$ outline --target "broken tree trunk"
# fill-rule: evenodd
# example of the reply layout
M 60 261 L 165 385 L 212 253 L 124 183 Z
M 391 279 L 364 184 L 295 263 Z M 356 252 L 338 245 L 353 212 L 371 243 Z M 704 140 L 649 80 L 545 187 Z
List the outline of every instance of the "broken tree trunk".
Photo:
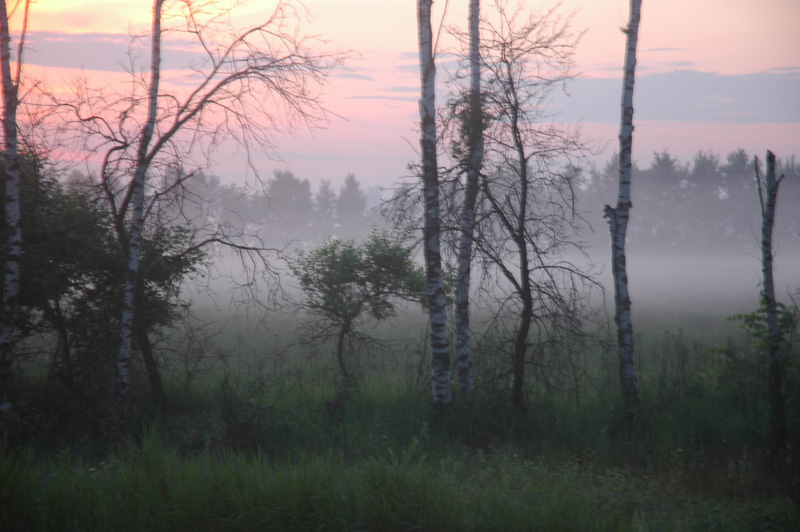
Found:
M 782 388 L 783 384 L 783 363 L 777 305 L 774 286 L 773 271 L 772 236 L 779 185 L 784 177 L 776 178 L 776 163 L 774 153 L 767 151 L 767 172 L 763 180 L 760 173 L 758 157 L 755 161 L 755 171 L 762 216 L 762 239 L 761 243 L 763 283 L 763 297 L 767 315 L 769 363 L 768 385 L 769 389 L 769 447 L 772 466 L 777 472 L 785 452 L 787 440 L 785 408 L 785 400 Z
M 632 147 L 633 131 L 633 96 L 636 60 L 636 50 L 641 8 L 641 0 L 631 0 L 629 25 L 624 31 L 627 36 L 624 81 L 621 110 L 621 125 L 619 137 L 620 150 L 619 157 L 619 193 L 616 207 L 605 206 L 604 212 L 609 224 L 612 244 L 612 270 L 615 292 L 615 321 L 617 328 L 620 368 L 620 381 L 626 418 L 629 426 L 633 426 L 640 414 L 640 402 L 633 341 L 633 330 L 627 273 L 625 242 L 631 202 Z

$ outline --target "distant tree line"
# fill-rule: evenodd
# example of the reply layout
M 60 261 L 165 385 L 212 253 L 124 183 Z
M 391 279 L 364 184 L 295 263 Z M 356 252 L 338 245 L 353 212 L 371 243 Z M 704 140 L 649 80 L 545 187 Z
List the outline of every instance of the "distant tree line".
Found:
M 733 150 L 723 159 L 713 152 L 698 151 L 691 163 L 682 163 L 666 150 L 654 153 L 649 167 L 643 168 L 633 163 L 633 206 L 628 236 L 633 252 L 659 252 L 691 254 L 716 254 L 728 251 L 754 251 L 761 223 L 754 169 L 754 157 L 742 149 Z M 592 167 L 584 175 L 576 190 L 579 210 L 585 213 L 595 231 L 590 237 L 594 251 L 606 249 L 607 243 L 600 212 L 602 205 L 615 198 L 619 156 L 615 153 L 602 168 Z M 778 162 L 778 173 L 786 176 L 781 191 L 782 208 L 778 207 L 775 234 L 777 240 L 788 243 L 800 233 L 800 221 L 789 206 L 800 204 L 800 167 L 793 156 Z
M 212 215 L 222 222 L 253 224 L 265 244 L 274 247 L 306 247 L 322 243 L 326 237 L 347 238 L 363 238 L 370 234 L 371 226 L 382 223 L 379 214 L 368 205 L 368 197 L 357 178 L 352 174 L 347 175 L 338 192 L 330 180 L 322 180 L 314 193 L 309 180 L 298 178 L 289 170 L 277 170 L 271 179 L 265 181 L 262 187 L 255 190 L 236 185 L 221 185 L 215 177 L 205 179 L 202 186 L 207 188 L 202 196 L 208 198 Z

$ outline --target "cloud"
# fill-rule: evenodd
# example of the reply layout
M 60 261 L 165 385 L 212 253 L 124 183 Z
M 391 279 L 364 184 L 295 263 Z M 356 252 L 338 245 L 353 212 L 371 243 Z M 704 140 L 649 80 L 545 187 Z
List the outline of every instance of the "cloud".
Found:
M 360 95 L 348 96 L 347 99 L 356 100 L 380 100 L 403 101 L 410 101 L 414 102 L 418 100 L 418 98 L 412 97 L 395 96 L 391 96 L 376 94 L 378 95 Z
M 359 80 L 370 81 L 375 81 L 375 79 L 371 76 L 350 71 L 339 71 L 334 74 L 334 77 L 338 78 Z
M 418 93 L 420 89 L 418 86 L 393 86 L 383 90 L 390 92 L 405 92 Z
M 637 77 L 634 95 L 635 119 L 657 121 L 683 121 L 721 123 L 800 123 L 800 76 L 795 72 L 766 72 L 743 75 L 723 75 L 693 70 L 676 70 L 668 73 L 645 74 Z M 592 122 L 618 123 L 622 84 L 621 79 L 584 78 L 577 80 L 569 86 L 570 98 L 560 93 L 553 96 L 551 109 L 560 110 L 562 119 Z
M 655 53 L 666 52 L 686 52 L 691 51 L 687 48 L 677 48 L 663 47 L 661 48 L 651 48 L 642 50 L 644 53 L 651 52 Z
M 775 73 L 783 73 L 800 75 L 800 67 L 788 66 L 783 67 L 775 67 L 768 70 L 768 72 Z
M 114 72 L 121 72 L 133 63 L 137 70 L 147 69 L 150 61 L 149 40 L 119 33 L 92 33 L 70 34 L 55 32 L 30 32 L 26 37 L 26 47 L 23 58 L 26 63 L 39 66 Z M 162 69 L 167 70 L 175 70 L 202 63 L 205 58 L 198 47 L 190 41 L 171 38 L 162 44 Z
M 410 63 L 394 65 L 392 68 L 393 71 L 403 74 L 408 74 L 419 73 L 419 62 Z

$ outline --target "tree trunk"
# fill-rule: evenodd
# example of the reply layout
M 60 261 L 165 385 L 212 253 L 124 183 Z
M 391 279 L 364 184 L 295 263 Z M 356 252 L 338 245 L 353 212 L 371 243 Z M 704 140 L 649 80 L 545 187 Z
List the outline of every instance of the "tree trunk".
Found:
M 10 383 L 14 336 L 13 325 L 16 303 L 19 291 L 22 237 L 19 186 L 20 187 L 16 114 L 18 102 L 19 66 L 21 58 L 22 41 L 20 44 L 20 56 L 18 60 L 17 78 L 16 83 L 11 74 L 10 33 L 6 2 L 3 1 L 0 17 L 0 61 L 2 68 L 3 120 L 4 193 L 3 200 L 6 230 L 6 258 L 3 267 L 3 283 L 2 306 L 0 310 L 0 414 L 10 408 L 7 399 L 8 388 Z M 25 7 L 25 17 L 27 22 L 28 1 Z
M 419 50 L 421 82 L 421 98 L 419 104 L 421 124 L 422 174 L 425 206 L 423 239 L 427 278 L 427 287 L 431 326 L 430 336 L 432 357 L 432 373 L 433 403 L 436 408 L 446 409 L 452 401 L 450 379 L 449 340 L 446 311 L 446 301 L 441 263 L 440 246 L 440 225 L 439 192 L 435 111 L 435 67 L 434 63 L 431 20 L 432 0 L 418 0 Z
M 54 367 L 58 368 L 58 357 L 61 356 L 63 366 L 62 370 L 57 371 L 56 375 L 70 392 L 83 401 L 84 397 L 81 386 L 76 381 L 74 374 L 74 361 L 72 360 L 71 351 L 70 340 L 64 316 L 60 306 L 60 301 L 58 297 L 52 301 L 51 311 L 53 314 L 53 319 L 56 335 L 58 339 L 58 344 L 54 358 Z
M 148 151 L 155 127 L 158 104 L 158 91 L 160 79 L 160 63 L 161 11 L 164 0 L 154 0 L 153 13 L 153 29 L 151 49 L 151 75 L 149 91 L 148 117 L 140 140 L 132 185 L 133 209 L 128 244 L 128 252 L 123 301 L 123 309 L 120 330 L 120 343 L 117 359 L 117 374 L 115 390 L 115 404 L 117 419 L 117 432 L 123 436 L 127 430 L 128 414 L 129 371 L 132 335 L 134 327 L 135 295 L 139 264 L 145 190 L 145 179 L 150 160 Z
M 633 97 L 636 57 L 636 49 L 642 0 L 631 0 L 629 25 L 625 31 L 627 38 L 621 124 L 619 139 L 620 148 L 619 159 L 619 193 L 616 208 L 606 205 L 604 211 L 609 223 L 612 245 L 612 270 L 615 292 L 615 321 L 617 329 L 620 365 L 620 380 L 626 419 L 631 427 L 640 416 L 640 402 L 633 341 L 633 331 L 626 265 L 625 242 L 631 204 L 631 186 L 633 122 Z
M 471 80 L 469 99 L 469 158 L 466 174 L 465 195 L 461 215 L 461 234 L 458 257 L 458 283 L 455 302 L 456 308 L 457 358 L 460 387 L 465 398 L 469 399 L 474 391 L 474 379 L 471 359 L 469 294 L 471 281 L 471 265 L 475 218 L 475 209 L 479 185 L 479 176 L 482 166 L 484 149 L 480 75 L 480 0 L 470 0 L 469 22 L 470 26 L 470 58 Z
M 167 406 L 166 395 L 164 391 L 153 350 L 149 339 L 147 326 L 136 319 L 136 330 L 137 342 L 142 355 L 151 391 L 151 396 L 154 406 L 159 410 L 163 412 L 167 410 Z
M 519 131 L 518 114 L 518 107 L 512 108 L 512 125 L 519 166 L 520 190 L 516 226 L 512 232 L 519 256 L 519 267 L 520 283 L 519 296 L 523 305 L 519 317 L 519 325 L 515 336 L 513 368 L 514 376 L 512 392 L 512 404 L 521 411 L 526 409 L 524 390 L 525 362 L 533 309 L 533 296 L 530 275 L 530 260 L 525 236 L 526 232 L 525 222 L 528 210 L 529 178 L 525 148 Z
M 533 302 L 530 286 L 530 282 L 525 282 L 525 278 L 523 278 L 523 285 L 527 285 L 527 290 L 522 291 L 523 307 L 519 316 L 519 321 L 514 340 L 514 348 L 512 365 L 513 373 L 512 398 L 512 403 L 514 407 L 520 410 L 526 410 L 525 386 L 525 368 L 528 343 L 528 337 L 530 332 L 532 316 Z
M 785 452 L 787 440 L 785 410 L 785 401 L 782 388 L 783 384 L 783 357 L 780 344 L 780 335 L 777 305 L 775 295 L 773 273 L 772 238 L 778 190 L 783 176 L 776 178 L 776 163 L 774 153 L 767 151 L 767 172 L 763 184 L 760 176 L 757 157 L 755 163 L 755 168 L 762 218 L 762 236 L 761 249 L 762 253 L 763 297 L 767 313 L 769 361 L 769 444 L 771 465 L 775 471 L 780 471 L 781 463 Z
M 344 346 L 346 338 L 350 331 L 351 323 L 349 320 L 341 325 L 337 340 L 336 358 L 339 368 L 340 374 L 343 380 L 343 386 L 346 391 L 352 383 L 350 375 L 347 370 L 344 358 Z
M 148 333 L 150 328 L 146 318 L 142 311 L 146 306 L 144 287 L 144 281 L 140 279 L 137 284 L 135 308 L 134 323 L 137 343 L 143 359 L 151 392 L 151 398 L 154 406 L 159 410 L 163 412 L 167 410 L 167 404 L 166 397 L 158 369 L 157 364 Z

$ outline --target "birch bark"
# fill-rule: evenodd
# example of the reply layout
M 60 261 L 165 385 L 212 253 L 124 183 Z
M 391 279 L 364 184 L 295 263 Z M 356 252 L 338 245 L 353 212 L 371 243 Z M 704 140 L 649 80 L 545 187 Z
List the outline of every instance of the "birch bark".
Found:
M 640 405 L 633 339 L 633 330 L 626 264 L 625 241 L 631 203 L 631 159 L 633 132 L 633 95 L 636 60 L 636 52 L 642 0 L 631 0 L 629 25 L 624 31 L 627 36 L 624 81 L 621 110 L 621 125 L 619 137 L 619 186 L 618 201 L 615 209 L 606 204 L 604 212 L 609 224 L 612 243 L 612 270 L 615 292 L 615 322 L 617 326 L 620 366 L 620 380 L 626 417 L 630 425 L 639 417 Z
M 0 62 L 2 74 L 3 118 L 4 195 L 3 200 L 6 230 L 6 258 L 3 267 L 3 283 L 2 306 L 0 310 L 0 412 L 8 410 L 7 394 L 13 355 L 13 322 L 17 297 L 19 292 L 22 237 L 19 187 L 20 183 L 19 174 L 17 124 L 18 91 L 21 69 L 21 57 L 27 21 L 29 2 L 26 0 L 22 35 L 17 58 L 16 79 L 12 78 L 9 22 L 6 2 L 3 0 L 0 15 Z
M 148 101 L 147 119 L 138 146 L 132 186 L 133 208 L 127 250 L 127 265 L 123 297 L 123 309 L 120 327 L 120 343 L 117 358 L 117 370 L 115 392 L 115 403 L 117 418 L 117 428 L 120 434 L 124 434 L 127 428 L 128 410 L 129 371 L 134 320 L 137 278 L 139 266 L 141 237 L 143 221 L 146 173 L 152 156 L 149 150 L 155 127 L 158 107 L 158 91 L 160 80 L 161 42 L 161 14 L 164 0 L 154 0 L 151 49 L 151 66 Z
M 779 185 L 784 177 L 776 178 L 776 162 L 774 153 L 767 151 L 767 173 L 763 180 L 760 175 L 758 158 L 755 162 L 755 171 L 762 216 L 762 239 L 761 246 L 762 256 L 763 296 L 767 314 L 769 361 L 769 447 L 774 466 L 778 466 L 786 445 L 785 401 L 782 388 L 783 384 L 783 355 L 781 351 L 777 304 L 775 296 L 773 270 L 772 237 Z
M 452 399 L 450 378 L 449 339 L 446 312 L 446 301 L 441 263 L 440 246 L 440 225 L 439 190 L 435 112 L 435 71 L 431 19 L 432 0 L 418 0 L 418 29 L 421 84 L 421 95 L 419 106 L 421 126 L 422 172 L 424 196 L 424 227 L 423 232 L 424 250 L 427 278 L 427 290 L 431 324 L 430 338 L 432 357 L 432 375 L 433 403 L 436 408 L 448 408 Z
M 469 294 L 470 290 L 476 202 L 479 186 L 479 175 L 482 167 L 484 150 L 481 91 L 480 44 L 480 0 L 470 0 L 469 25 L 470 80 L 469 115 L 468 162 L 464 198 L 461 214 L 461 232 L 458 255 L 458 283 L 455 302 L 456 306 L 457 363 L 461 392 L 468 399 L 472 396 L 474 389 L 474 379 L 471 359 Z

